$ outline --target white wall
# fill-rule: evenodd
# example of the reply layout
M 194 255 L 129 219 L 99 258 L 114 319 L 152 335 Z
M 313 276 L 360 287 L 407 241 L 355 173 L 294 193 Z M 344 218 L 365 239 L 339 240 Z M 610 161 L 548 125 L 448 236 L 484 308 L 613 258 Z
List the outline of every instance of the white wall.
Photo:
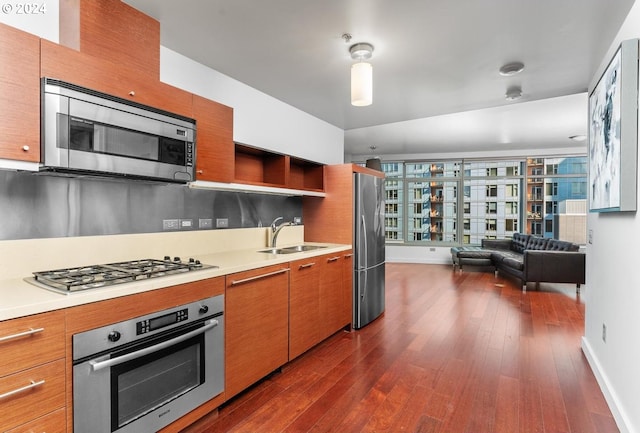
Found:
M 249 86 L 192 60 L 165 47 L 161 47 L 161 80 L 167 83 L 234 108 L 234 141 L 326 164 L 338 164 L 343 163 L 344 131 Z
M 615 214 L 594 214 L 588 214 L 587 229 L 593 233 L 592 243 L 587 245 L 586 300 L 586 321 L 583 349 L 605 394 L 621 432 L 640 432 L 640 275 L 637 271 L 638 262 L 634 247 L 640 243 L 640 219 L 637 213 Z M 594 73 L 594 77 L 600 75 L 622 40 L 640 37 L 640 4 L 636 2 L 612 44 L 599 70 Z M 602 325 L 606 323 L 607 333 L 606 344 L 602 339 Z
M 395 245 L 387 244 L 385 250 L 385 258 L 387 262 L 406 263 L 439 264 L 451 264 L 452 262 L 450 251 L 450 247 L 435 247 L 411 245 Z
M 57 43 L 59 40 L 59 0 L 48 0 L 46 1 L 31 2 L 13 1 L 3 1 L 0 13 L 0 22 Z M 25 4 L 28 8 L 31 4 L 40 6 L 34 10 L 39 13 L 25 14 L 21 7 L 25 7 Z

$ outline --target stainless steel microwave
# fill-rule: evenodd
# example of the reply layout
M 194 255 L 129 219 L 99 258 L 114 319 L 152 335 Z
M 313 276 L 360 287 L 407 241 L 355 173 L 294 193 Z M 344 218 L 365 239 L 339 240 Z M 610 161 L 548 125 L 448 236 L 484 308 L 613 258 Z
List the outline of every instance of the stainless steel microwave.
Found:
M 196 120 L 51 78 L 42 78 L 41 170 L 65 173 L 77 173 L 127 177 L 185 183 L 194 180 Z

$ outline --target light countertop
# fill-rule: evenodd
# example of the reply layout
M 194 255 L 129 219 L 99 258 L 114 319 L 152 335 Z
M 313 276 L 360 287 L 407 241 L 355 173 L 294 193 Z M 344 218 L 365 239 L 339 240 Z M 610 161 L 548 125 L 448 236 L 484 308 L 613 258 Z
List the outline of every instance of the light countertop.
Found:
M 256 245 L 226 244 L 229 249 L 224 249 L 225 242 L 210 242 L 209 253 L 206 246 L 197 245 L 192 255 L 184 254 L 184 249 L 179 253 L 183 256 L 200 260 L 203 264 L 218 266 L 195 271 L 120 284 L 98 289 L 91 289 L 65 294 L 41 288 L 26 281 L 32 276 L 30 272 L 24 272 L 19 275 L 12 275 L 5 279 L 0 276 L 0 321 L 104 300 L 172 286 L 277 264 L 284 264 L 299 259 L 350 250 L 351 245 L 304 242 L 295 233 L 295 234 L 277 247 L 301 244 L 319 245 L 324 247 L 308 251 L 286 254 L 270 254 L 257 251 L 265 248 L 262 241 Z M 32 271 L 38 271 L 83 265 L 88 263 L 67 263 L 63 265 L 48 266 L 44 263 L 38 263 Z M 113 257 L 107 254 L 108 258 L 96 253 L 91 264 L 101 264 L 110 262 Z M 165 254 L 149 254 L 131 258 L 121 256 L 114 260 L 122 260 L 163 257 Z

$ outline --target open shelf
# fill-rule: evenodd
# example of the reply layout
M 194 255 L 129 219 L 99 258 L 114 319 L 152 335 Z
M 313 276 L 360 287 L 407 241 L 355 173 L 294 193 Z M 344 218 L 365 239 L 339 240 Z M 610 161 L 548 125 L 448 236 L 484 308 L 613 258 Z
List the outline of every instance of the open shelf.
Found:
M 324 165 L 285 155 L 235 143 L 235 182 L 243 184 L 247 184 L 321 192 L 324 191 Z
M 310 190 L 315 191 L 324 191 L 324 165 L 291 157 L 290 160 L 290 174 L 288 186 L 294 189 Z

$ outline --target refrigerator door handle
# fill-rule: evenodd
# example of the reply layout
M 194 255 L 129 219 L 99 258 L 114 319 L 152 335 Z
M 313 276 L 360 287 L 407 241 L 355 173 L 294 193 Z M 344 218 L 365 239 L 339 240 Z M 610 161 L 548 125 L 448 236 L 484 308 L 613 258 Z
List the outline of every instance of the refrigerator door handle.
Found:
M 364 247 L 364 251 L 362 255 L 360 256 L 364 258 L 364 269 L 368 269 L 368 263 L 367 258 L 368 254 L 367 235 L 367 231 L 365 217 L 364 215 L 361 215 L 362 226 L 362 230 L 363 235 L 361 238 L 363 241 Z
M 361 303 L 364 303 L 365 301 L 367 290 L 367 282 L 368 272 L 364 272 L 364 283 L 362 287 L 361 299 Z

